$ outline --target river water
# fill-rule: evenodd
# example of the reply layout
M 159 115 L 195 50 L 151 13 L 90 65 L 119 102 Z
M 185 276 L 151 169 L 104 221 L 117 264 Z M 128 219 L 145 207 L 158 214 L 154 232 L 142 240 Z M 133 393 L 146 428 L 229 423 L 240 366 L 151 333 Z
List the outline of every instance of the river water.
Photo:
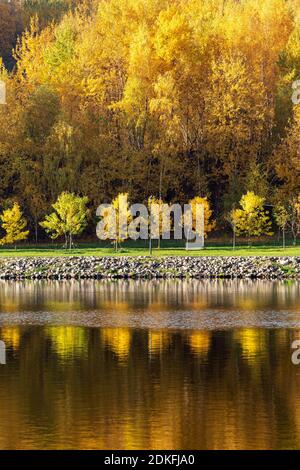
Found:
M 293 365 L 291 344 L 300 337 L 300 282 L 244 281 L 160 281 L 36 282 L 0 282 L 0 340 L 6 344 L 6 364 L 0 365 L 0 449 L 260 449 L 300 448 L 300 365 Z

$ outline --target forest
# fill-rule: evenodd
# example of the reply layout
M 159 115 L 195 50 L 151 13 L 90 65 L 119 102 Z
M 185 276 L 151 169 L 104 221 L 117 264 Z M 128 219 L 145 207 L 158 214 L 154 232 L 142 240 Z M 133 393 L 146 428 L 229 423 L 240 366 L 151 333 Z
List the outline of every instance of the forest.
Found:
M 17 202 L 21 207 L 35 236 L 46 236 L 39 224 L 62 192 L 70 192 L 88 199 L 90 231 L 95 229 L 95 213 L 98 205 L 110 201 L 120 193 L 128 193 L 130 201 L 144 203 L 152 196 L 170 203 L 185 203 L 195 197 L 207 198 L 210 202 L 218 228 L 228 227 L 226 215 L 236 207 L 245 193 L 253 192 L 271 208 L 279 204 L 283 207 L 300 194 L 300 106 L 292 102 L 293 83 L 300 78 L 300 0 L 19 0 L 6 1 L 0 0 L 0 78 L 6 85 L 6 104 L 0 106 L 0 208 L 4 210 Z

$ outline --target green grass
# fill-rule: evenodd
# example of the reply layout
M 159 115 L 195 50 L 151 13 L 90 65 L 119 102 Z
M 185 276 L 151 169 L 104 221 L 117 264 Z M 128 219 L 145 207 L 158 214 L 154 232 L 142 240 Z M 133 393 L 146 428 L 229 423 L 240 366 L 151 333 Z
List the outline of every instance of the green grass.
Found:
M 25 246 L 17 248 L 0 248 L 0 257 L 45 257 L 68 256 L 149 256 L 149 250 L 145 243 L 139 242 L 130 242 L 122 246 L 118 253 L 115 253 L 114 248 L 108 245 L 104 246 L 100 246 L 95 244 L 81 244 L 77 247 L 71 250 L 66 250 L 59 246 L 50 245 L 32 246 Z M 244 246 L 239 246 L 233 251 L 230 245 L 223 246 L 221 245 L 208 245 L 204 250 L 190 251 L 186 251 L 184 247 L 176 244 L 175 242 L 162 242 L 166 245 L 159 250 L 155 248 L 153 251 L 153 256 L 300 256 L 300 246 L 295 247 L 290 246 L 283 250 L 280 246 L 270 245 L 259 245 L 250 247 Z

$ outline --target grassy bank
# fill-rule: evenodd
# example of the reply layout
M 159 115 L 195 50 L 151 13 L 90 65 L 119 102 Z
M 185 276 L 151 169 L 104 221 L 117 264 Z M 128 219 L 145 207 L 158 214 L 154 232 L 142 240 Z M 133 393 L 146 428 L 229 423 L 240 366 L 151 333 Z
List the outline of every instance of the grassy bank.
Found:
M 71 250 L 67 250 L 61 247 L 61 245 L 25 246 L 16 248 L 0 248 L 0 257 L 41 257 L 74 256 L 149 256 L 149 251 L 148 247 L 140 243 L 129 243 L 122 246 L 117 254 L 111 245 L 101 246 L 94 244 L 80 244 Z M 284 251 L 282 247 L 273 245 L 262 245 L 249 247 L 245 246 L 239 246 L 233 251 L 232 247 L 228 245 L 224 246 L 220 245 L 208 245 L 204 250 L 190 251 L 186 251 L 184 247 L 171 242 L 160 249 L 153 248 L 153 256 L 300 256 L 300 246 L 294 247 L 289 245 Z

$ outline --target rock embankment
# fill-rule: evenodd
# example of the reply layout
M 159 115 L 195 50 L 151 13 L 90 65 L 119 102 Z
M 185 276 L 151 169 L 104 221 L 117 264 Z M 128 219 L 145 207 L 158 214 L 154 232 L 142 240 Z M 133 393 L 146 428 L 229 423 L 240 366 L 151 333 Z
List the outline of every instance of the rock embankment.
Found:
M 90 257 L 26 258 L 4 258 L 0 260 L 0 279 L 14 280 L 35 279 L 96 279 L 109 278 L 116 279 L 120 278 L 125 279 L 194 278 L 220 278 L 235 279 L 240 278 L 251 279 L 300 279 L 300 257 L 185 257 L 161 257 L 157 258 L 145 257 Z

